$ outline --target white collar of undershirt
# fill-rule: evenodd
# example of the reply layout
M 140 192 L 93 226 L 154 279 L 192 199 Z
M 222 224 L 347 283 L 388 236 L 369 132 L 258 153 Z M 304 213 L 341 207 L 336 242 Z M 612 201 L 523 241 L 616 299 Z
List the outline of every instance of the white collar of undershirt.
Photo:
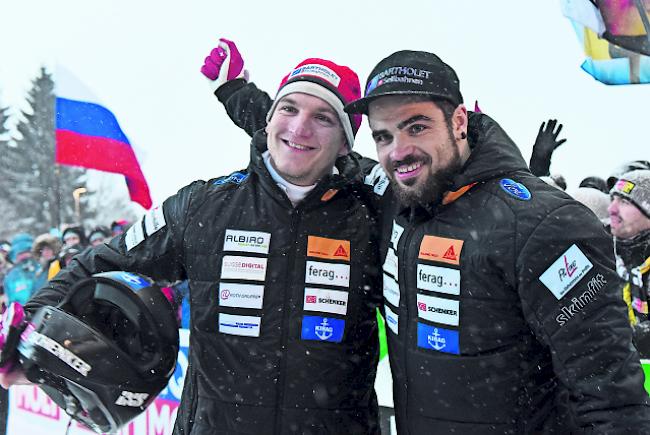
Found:
M 262 156 L 264 163 L 272 178 L 276 183 L 285 193 L 294 207 L 307 196 L 311 190 L 313 190 L 316 184 L 308 186 L 301 186 L 293 184 L 285 180 L 274 168 L 270 161 L 270 155 L 269 151 L 265 151 Z

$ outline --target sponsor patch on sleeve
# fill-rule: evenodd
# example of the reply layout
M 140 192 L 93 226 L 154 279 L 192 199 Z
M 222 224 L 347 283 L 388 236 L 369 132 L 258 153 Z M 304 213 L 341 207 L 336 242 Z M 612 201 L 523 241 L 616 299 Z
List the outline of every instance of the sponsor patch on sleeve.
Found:
M 532 196 L 529 190 L 521 183 L 515 181 L 511 179 L 503 179 L 500 181 L 500 185 L 503 190 L 512 196 L 520 200 L 525 201 L 530 200 Z
M 389 184 L 389 180 L 385 172 L 380 164 L 376 164 L 372 169 L 370 173 L 365 177 L 364 182 L 368 185 L 373 186 L 373 190 L 378 196 L 383 196 Z
M 162 206 L 158 206 L 153 209 L 147 212 L 144 217 L 145 230 L 147 236 L 150 236 L 165 226 L 166 224 Z
M 441 262 L 455 265 L 459 265 L 459 260 L 464 241 L 462 240 L 452 239 L 428 235 L 425 235 L 420 245 L 419 258 L 425 260 Z
M 397 279 L 398 277 L 398 260 L 396 255 L 393 249 L 389 247 L 383 266 L 383 270 L 388 274 Z
M 346 264 L 338 264 L 310 261 L 306 261 L 305 280 L 306 284 L 321 284 L 345 287 L 349 287 L 350 265 Z
M 460 295 L 460 271 L 452 268 L 418 264 L 417 267 L 417 288 L 432 291 L 454 295 Z
M 340 240 L 314 236 L 308 236 L 307 256 L 333 260 L 350 261 L 350 241 L 346 240 Z
M 542 283 L 552 292 L 555 297 L 559 300 L 567 294 L 593 267 L 592 263 L 574 243 L 570 248 L 561 255 L 539 278 Z
M 125 243 L 127 251 L 129 251 L 141 243 L 145 239 L 145 235 L 142 226 L 143 221 L 143 217 L 140 217 L 129 229 L 125 235 Z
M 451 330 L 428 325 L 420 323 L 419 322 L 417 331 L 418 335 L 418 347 L 433 350 L 440 352 L 452 354 L 460 354 L 459 345 L 459 336 L 458 331 Z
M 388 327 L 394 334 L 398 335 L 399 318 L 397 314 L 392 311 L 388 305 L 384 305 L 385 313 L 385 320 Z
M 219 332 L 224 334 L 254 337 L 259 337 L 260 331 L 261 318 L 256 316 L 248 316 L 232 315 L 224 313 L 219 313 Z
M 393 224 L 391 236 L 391 243 L 393 248 L 397 251 L 397 247 L 402 234 L 404 230 L 404 228 L 398 224 L 394 221 L 393 220 Z
M 250 231 L 227 229 L 226 232 L 224 242 L 224 251 L 231 251 L 250 252 L 264 254 L 268 254 L 269 250 L 271 234 L 266 232 Z
M 383 295 L 386 300 L 395 307 L 399 307 L 400 295 L 400 291 L 398 283 L 394 279 L 387 275 L 383 273 Z
M 315 311 L 331 313 L 335 314 L 346 315 L 348 302 L 348 293 L 344 291 L 331 290 L 327 289 L 305 288 L 303 309 L 306 311 Z
M 341 319 L 315 316 L 303 316 L 302 325 L 301 339 L 306 340 L 325 341 L 338 343 L 342 341 L 345 328 L 345 321 Z

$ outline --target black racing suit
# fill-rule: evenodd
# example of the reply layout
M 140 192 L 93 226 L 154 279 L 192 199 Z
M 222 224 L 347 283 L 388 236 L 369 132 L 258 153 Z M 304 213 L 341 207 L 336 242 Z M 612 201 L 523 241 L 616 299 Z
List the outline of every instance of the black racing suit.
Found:
M 626 282 L 623 292 L 624 299 L 628 305 L 628 313 L 634 332 L 635 341 L 642 358 L 650 358 L 650 319 L 648 307 L 650 296 L 650 229 L 628 239 L 615 239 L 617 271 Z
M 631 333 L 620 296 L 622 284 L 614 269 L 612 241 L 594 215 L 580 203 L 531 175 L 517 147 L 495 121 L 485 115 L 470 113 L 468 139 L 472 152 L 442 204 L 398 210 L 392 223 L 384 218 L 384 296 L 397 425 L 399 434 L 452 433 L 570 433 L 593 430 L 604 433 L 650 433 L 650 410 L 638 354 L 631 344 Z M 236 124 L 250 132 L 262 126 L 271 100 L 253 85 L 234 80 L 215 92 Z M 381 169 L 375 166 L 365 179 L 381 196 L 387 180 Z M 383 195 L 382 208 L 391 208 L 390 191 Z
M 127 233 L 78 256 L 26 305 L 31 314 L 40 306 L 57 304 L 75 282 L 94 273 L 112 270 L 135 271 L 163 281 L 189 280 L 191 311 L 189 365 L 175 429 L 175 434 L 375 434 L 379 432 L 377 403 L 374 388 L 378 349 L 376 309 L 381 303 L 381 272 L 377 236 L 369 230 L 375 214 L 368 207 L 357 161 L 349 156 L 337 159 L 339 174 L 327 175 L 295 208 L 270 176 L 260 153 L 266 146 L 266 135 L 260 131 L 254 138 L 249 169 L 206 182 L 198 181 L 182 189 L 133 225 Z

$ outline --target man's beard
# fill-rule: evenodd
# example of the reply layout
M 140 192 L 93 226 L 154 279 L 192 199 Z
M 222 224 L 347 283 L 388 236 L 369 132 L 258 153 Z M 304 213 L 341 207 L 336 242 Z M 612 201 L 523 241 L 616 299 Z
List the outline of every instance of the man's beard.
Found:
M 396 179 L 394 171 L 389 171 L 389 173 L 396 196 L 402 205 L 409 207 L 418 205 L 427 208 L 433 205 L 437 205 L 441 203 L 445 193 L 449 191 L 453 185 L 453 178 L 459 173 L 462 168 L 462 164 L 458 147 L 454 140 L 450 137 L 448 142 L 452 152 L 449 162 L 443 167 L 439 167 L 429 175 L 422 181 L 415 179 L 399 183 Z M 430 166 L 432 162 L 432 157 L 427 155 L 423 164 L 425 166 Z M 423 160 L 410 157 L 398 163 L 409 163 L 418 160 Z

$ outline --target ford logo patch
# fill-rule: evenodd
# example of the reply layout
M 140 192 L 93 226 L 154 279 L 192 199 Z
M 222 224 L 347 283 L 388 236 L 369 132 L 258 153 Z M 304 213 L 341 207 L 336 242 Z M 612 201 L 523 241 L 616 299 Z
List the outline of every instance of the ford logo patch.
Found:
M 517 198 L 517 199 L 527 201 L 531 199 L 531 194 L 529 190 L 522 184 L 515 181 L 511 179 L 501 179 L 500 184 L 501 188 L 509 194 Z

